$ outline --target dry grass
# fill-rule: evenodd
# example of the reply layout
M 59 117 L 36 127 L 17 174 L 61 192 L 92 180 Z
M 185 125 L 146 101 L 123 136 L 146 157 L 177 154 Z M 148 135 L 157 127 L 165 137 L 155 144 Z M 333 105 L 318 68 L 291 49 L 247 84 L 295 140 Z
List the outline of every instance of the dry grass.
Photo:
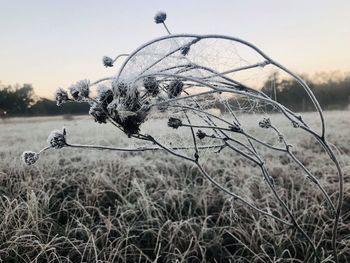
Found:
M 163 153 L 151 153 L 133 154 L 92 151 L 85 152 L 69 149 L 49 152 L 41 158 L 37 165 L 29 167 L 22 164 L 19 157 L 22 151 L 28 149 L 37 150 L 42 146 L 49 132 L 64 125 L 69 128 L 71 141 L 77 142 L 126 145 L 126 138 L 107 125 L 103 129 L 89 120 L 82 119 L 70 121 L 57 119 L 41 121 L 32 118 L 30 122 L 20 122 L 0 123 L 1 136 L 0 165 L 0 257 L 3 262 L 302 262 L 312 254 L 307 242 L 293 229 L 287 229 L 271 219 L 259 215 L 227 197 L 203 178 L 194 166 Z M 276 182 L 278 192 L 288 204 L 305 230 L 320 246 L 319 252 L 323 258 L 331 254 L 331 218 L 321 193 L 302 176 L 298 168 L 285 156 L 278 154 L 267 154 L 266 158 L 272 167 L 270 171 Z M 260 208 L 269 207 L 273 213 L 287 219 L 286 214 L 263 183 L 257 167 L 253 167 L 235 155 L 228 152 L 224 154 L 206 156 L 206 167 L 217 181 L 255 203 Z M 339 148 L 345 176 L 345 200 L 338 238 L 338 244 L 341 262 L 350 262 L 350 139 L 349 134 L 350 112 L 333 112 L 326 114 L 330 133 L 328 138 Z M 314 172 L 332 198 L 336 200 L 337 178 L 329 160 L 319 146 L 310 138 L 296 138 L 294 152 Z

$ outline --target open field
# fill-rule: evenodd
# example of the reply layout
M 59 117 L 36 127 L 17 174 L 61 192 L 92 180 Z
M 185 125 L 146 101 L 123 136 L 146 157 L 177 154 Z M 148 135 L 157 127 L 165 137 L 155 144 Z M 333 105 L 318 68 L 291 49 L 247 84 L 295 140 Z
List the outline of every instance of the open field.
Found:
M 303 262 L 313 254 L 305 240 L 295 229 L 287 229 L 274 220 L 258 214 L 232 199 L 205 180 L 194 166 L 162 152 L 142 153 L 121 153 L 105 151 L 83 151 L 76 149 L 51 150 L 45 153 L 34 166 L 25 166 L 19 158 L 24 149 L 37 151 L 46 145 L 46 138 L 50 131 L 59 129 L 63 126 L 68 128 L 68 140 L 75 143 L 129 146 L 128 138 L 108 125 L 102 127 L 90 119 L 78 118 L 74 120 L 31 118 L 0 122 L 0 262 Z M 320 247 L 319 253 L 323 259 L 332 254 L 330 241 L 332 225 L 331 216 L 322 195 L 290 159 L 282 154 L 265 152 L 265 156 L 278 193 L 294 213 L 300 224 Z M 265 185 L 257 168 L 233 153 L 226 151 L 220 154 L 206 153 L 203 157 L 204 166 L 218 182 L 263 209 L 270 207 L 270 212 L 288 221 L 288 216 Z M 338 248 L 341 262 L 350 262 L 350 112 L 325 112 L 328 131 L 328 140 L 335 145 L 345 174 L 345 198 L 338 236 Z M 294 152 L 319 180 L 334 201 L 337 197 L 338 180 L 331 162 L 319 145 L 310 137 L 301 137 L 295 129 L 283 127 L 283 131 L 290 137 Z M 161 119 L 146 124 L 145 130 L 158 131 Z M 315 120 L 315 115 L 305 114 L 307 120 Z M 246 129 L 257 130 L 254 125 Z

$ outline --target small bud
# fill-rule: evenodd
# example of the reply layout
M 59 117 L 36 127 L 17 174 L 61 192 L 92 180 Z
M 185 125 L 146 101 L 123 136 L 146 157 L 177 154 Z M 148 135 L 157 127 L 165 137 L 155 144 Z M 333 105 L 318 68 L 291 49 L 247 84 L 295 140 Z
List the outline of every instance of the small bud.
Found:
M 85 98 L 89 97 L 89 84 L 90 84 L 88 80 L 81 80 L 76 83 L 77 84 L 72 85 L 69 89 L 72 96 L 74 100 L 78 101 L 82 101 Z
M 57 106 L 59 106 L 64 103 L 68 101 L 68 95 L 66 91 L 61 88 L 58 88 L 55 93 L 55 98 Z
M 201 140 L 207 136 L 207 134 L 201 130 L 198 130 L 196 134 L 199 139 Z
M 282 143 L 284 139 L 283 135 L 282 134 L 278 134 L 278 138 L 280 143 Z
M 165 22 L 167 16 L 165 12 L 159 11 L 161 12 L 159 12 L 155 15 L 154 20 L 156 24 L 163 23 L 164 23 L 164 20 Z
M 67 129 L 63 128 L 63 131 L 52 131 L 48 137 L 47 141 L 48 143 L 52 148 L 59 149 L 67 145 L 66 140 L 66 130 Z
M 170 117 L 168 121 L 168 126 L 173 128 L 176 129 L 181 126 L 182 126 L 182 122 L 181 120 L 176 118 Z
M 105 108 L 111 101 L 112 103 L 113 98 L 113 94 L 112 90 L 108 87 L 104 85 L 99 85 L 97 89 L 97 98 L 96 98 Z
M 148 93 L 152 95 L 154 98 L 159 92 L 159 86 L 158 82 L 155 77 L 151 76 L 147 77 L 143 80 L 143 82 L 144 86 Z
M 292 123 L 294 128 L 299 128 L 300 127 L 299 123 L 298 123 L 294 121 Z
M 271 127 L 271 122 L 269 118 L 264 118 L 263 120 L 259 122 L 259 127 L 263 128 L 267 128 L 266 129 Z
M 106 113 L 101 106 L 95 103 L 92 103 L 94 104 L 90 107 L 89 114 L 94 117 L 95 122 L 102 123 L 107 123 L 107 115 Z
M 181 54 L 184 56 L 185 56 L 189 53 L 190 49 L 190 45 L 186 45 L 180 49 Z
M 39 154 L 35 152 L 29 151 L 25 151 L 24 153 L 23 151 L 22 158 L 23 162 L 27 164 L 27 165 L 31 165 L 35 163 L 39 158 Z
M 113 67 L 113 59 L 107 56 L 104 56 L 102 60 L 105 67 Z
M 172 81 L 171 81 L 168 87 L 168 93 L 170 98 L 172 98 L 176 97 L 180 95 L 183 89 L 184 84 L 183 83 L 182 81 L 178 80 L 174 80 Z
M 113 80 L 112 84 L 112 88 L 115 93 L 118 97 L 125 97 L 127 93 L 128 85 L 125 83 L 121 81 L 119 81 L 115 79 L 116 80 Z

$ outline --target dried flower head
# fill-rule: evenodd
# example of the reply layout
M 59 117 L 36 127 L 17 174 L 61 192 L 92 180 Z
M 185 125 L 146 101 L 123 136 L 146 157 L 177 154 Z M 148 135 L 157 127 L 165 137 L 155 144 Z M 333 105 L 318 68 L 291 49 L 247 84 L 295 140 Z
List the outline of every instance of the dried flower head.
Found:
M 105 67 L 113 67 L 113 59 L 107 56 L 104 56 L 102 59 L 103 63 Z
M 269 118 L 264 118 L 263 120 L 259 122 L 259 127 L 263 128 L 267 128 L 266 129 L 271 127 L 271 122 Z
M 47 141 L 48 143 L 52 148 L 59 149 L 67 145 L 66 140 L 66 130 L 64 127 L 61 133 L 61 131 L 52 131 L 48 137 Z
M 62 88 L 58 88 L 55 93 L 55 98 L 57 106 L 59 106 L 64 103 L 68 101 L 69 100 L 68 95 L 68 93 L 64 90 Z
M 173 128 L 176 129 L 181 126 L 182 126 L 182 121 L 180 119 L 176 118 L 170 117 L 168 121 L 168 126 Z
M 23 162 L 27 164 L 27 165 L 31 165 L 35 163 L 39 158 L 39 154 L 35 152 L 31 151 L 25 151 L 24 153 L 23 151 L 22 158 Z
M 140 103 L 139 94 L 136 89 L 130 90 L 123 97 L 119 96 L 110 103 L 107 108 L 108 112 L 112 119 L 122 127 L 124 131 L 129 137 L 134 134 L 137 134 L 140 130 L 140 125 L 145 121 L 149 107 L 143 107 L 144 103 Z
M 104 106 L 102 107 L 107 107 L 107 106 L 111 101 L 112 103 L 113 98 L 113 94 L 112 90 L 108 87 L 104 85 L 99 85 L 97 89 L 97 97 L 96 99 Z
M 72 96 L 74 100 L 78 101 L 82 101 L 83 100 L 89 96 L 89 84 L 90 84 L 88 80 L 81 80 L 76 83 L 77 84 L 72 85 L 69 89 Z
M 172 98 L 176 97 L 180 95 L 183 89 L 184 84 L 183 83 L 183 82 L 177 79 L 170 82 L 168 88 L 168 94 L 170 98 Z
M 150 77 L 146 77 L 143 81 L 144 86 L 148 93 L 151 94 L 154 98 L 160 92 L 159 88 L 159 84 L 156 78 L 152 76 L 148 76 Z
M 95 122 L 102 123 L 107 123 L 107 114 L 105 109 L 100 105 L 96 103 L 93 103 L 91 107 L 90 106 L 89 114 L 94 117 Z
M 116 79 L 112 81 L 112 88 L 116 95 L 116 96 L 121 97 L 125 97 L 127 93 L 128 87 L 128 85 L 124 82 L 120 81 Z
M 164 20 L 165 22 L 167 16 L 165 12 L 160 11 L 155 15 L 154 20 L 156 24 L 163 23 L 164 23 Z
M 207 136 L 207 134 L 201 130 L 198 130 L 196 134 L 199 139 L 201 140 Z
M 292 123 L 294 128 L 299 128 L 300 126 L 298 122 L 293 121 Z

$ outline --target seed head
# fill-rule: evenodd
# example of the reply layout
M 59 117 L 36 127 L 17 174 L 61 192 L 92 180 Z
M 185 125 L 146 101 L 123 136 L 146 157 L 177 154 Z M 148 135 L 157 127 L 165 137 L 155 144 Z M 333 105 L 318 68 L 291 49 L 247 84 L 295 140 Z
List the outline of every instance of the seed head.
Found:
M 196 134 L 197 134 L 197 137 L 201 140 L 207 136 L 207 134 L 201 130 L 198 130 Z
M 174 80 L 172 81 L 171 81 L 168 87 L 168 93 L 170 98 L 172 98 L 176 97 L 180 95 L 183 89 L 183 85 L 184 85 L 182 81 L 178 80 Z
M 128 90 L 128 93 L 123 97 L 119 97 L 115 98 L 112 102 L 108 104 L 107 108 L 108 112 L 112 119 L 122 127 L 124 132 L 131 138 L 131 135 L 139 133 L 140 129 L 140 125 L 145 121 L 147 114 L 149 110 L 149 107 L 143 107 L 143 104 L 141 104 L 139 98 L 137 90 Z
M 52 131 L 48 137 L 47 141 L 48 143 L 52 148 L 59 149 L 67 145 L 66 140 L 66 130 L 67 129 L 63 128 L 62 132 L 57 130 L 56 131 Z
M 263 120 L 259 122 L 259 127 L 263 128 L 267 128 L 266 129 L 271 127 L 271 122 L 269 118 L 264 118 Z
M 89 114 L 93 116 L 95 121 L 101 124 L 102 123 L 106 123 L 107 117 L 107 115 L 104 109 L 99 104 L 95 103 L 94 102 L 90 108 L 89 113 Z
M 81 80 L 76 83 L 77 84 L 72 85 L 69 89 L 72 96 L 74 100 L 78 101 L 82 101 L 83 100 L 89 96 L 89 86 L 90 82 L 87 80 Z
M 24 151 L 22 155 L 22 159 L 25 164 L 30 165 L 34 164 L 39 158 L 39 154 L 35 152 L 31 151 Z
M 104 56 L 102 59 L 103 63 L 105 67 L 113 67 L 113 59 L 107 56 Z
M 125 83 L 121 81 L 119 81 L 115 79 L 116 80 L 113 80 L 112 84 L 112 88 L 115 93 L 118 97 L 125 97 L 127 93 L 128 85 Z
M 144 86 L 148 93 L 150 93 L 154 98 L 159 92 L 159 84 L 156 78 L 152 76 L 148 76 L 150 77 L 146 77 L 143 81 Z
M 58 88 L 55 93 L 55 98 L 57 106 L 59 106 L 64 103 L 68 101 L 68 95 L 66 91 L 61 88 Z
M 180 119 L 176 118 L 170 117 L 168 121 L 168 126 L 173 128 L 176 129 L 181 126 L 182 126 L 182 121 Z
M 99 85 L 97 89 L 97 98 L 96 98 L 105 108 L 111 101 L 112 103 L 113 98 L 113 94 L 112 90 L 108 87 L 104 85 Z
M 292 123 L 294 128 L 299 128 L 300 127 L 299 123 L 298 123 L 294 121 Z
M 165 22 L 167 16 L 165 12 L 160 11 L 155 15 L 154 20 L 156 24 L 163 23 L 164 23 L 164 20 Z

